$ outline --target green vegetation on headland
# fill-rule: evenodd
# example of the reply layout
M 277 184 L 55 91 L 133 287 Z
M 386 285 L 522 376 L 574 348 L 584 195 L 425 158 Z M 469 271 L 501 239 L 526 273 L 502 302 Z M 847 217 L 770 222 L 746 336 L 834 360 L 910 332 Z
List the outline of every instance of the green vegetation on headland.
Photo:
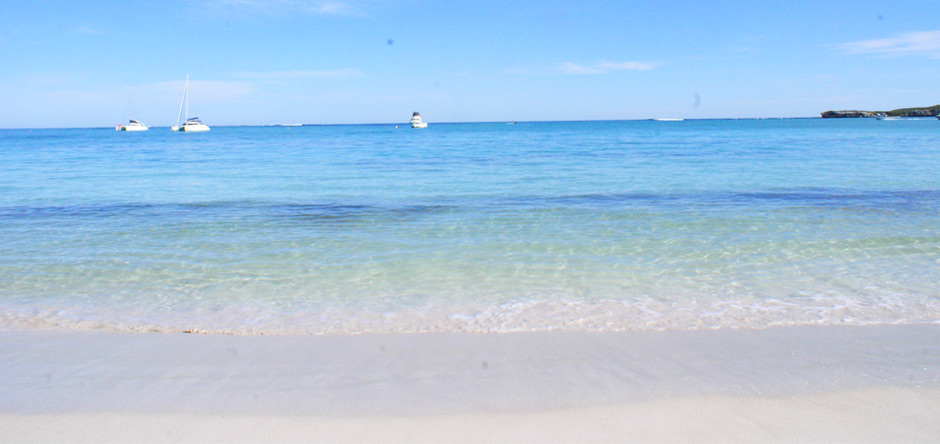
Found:
M 890 111 L 863 111 L 855 110 L 833 111 L 826 111 L 820 114 L 822 118 L 848 118 L 871 117 L 876 117 L 879 115 L 885 115 L 895 117 L 932 117 L 940 115 L 940 105 L 936 105 L 929 107 L 907 108 L 897 109 Z

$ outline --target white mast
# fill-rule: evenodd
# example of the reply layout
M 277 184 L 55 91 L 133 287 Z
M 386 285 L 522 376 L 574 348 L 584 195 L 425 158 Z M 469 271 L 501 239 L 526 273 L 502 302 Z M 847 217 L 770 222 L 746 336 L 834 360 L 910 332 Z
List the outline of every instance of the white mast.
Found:
M 132 90 L 129 86 L 128 89 L 128 93 L 129 91 L 128 97 L 128 101 L 126 115 L 126 119 L 124 120 L 129 121 L 130 119 L 131 112 L 132 94 Z
M 187 77 L 185 89 L 185 96 L 186 110 L 185 117 L 188 122 L 188 92 L 189 74 L 187 74 Z
M 180 119 L 182 115 L 184 103 L 186 103 L 186 98 L 188 90 L 188 79 L 189 75 L 187 73 L 187 78 L 186 83 L 184 89 L 184 93 L 182 98 L 181 101 L 180 109 L 178 114 L 177 125 L 178 126 L 181 124 Z M 188 114 L 188 103 L 187 105 L 187 116 Z

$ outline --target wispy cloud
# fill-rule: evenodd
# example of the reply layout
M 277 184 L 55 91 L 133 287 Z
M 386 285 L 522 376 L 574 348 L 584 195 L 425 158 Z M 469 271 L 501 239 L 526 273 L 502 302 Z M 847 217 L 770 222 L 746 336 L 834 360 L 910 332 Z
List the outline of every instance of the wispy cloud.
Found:
M 193 80 L 189 82 L 190 88 L 190 94 L 199 98 L 200 103 L 223 103 L 241 99 L 254 93 L 257 89 L 249 83 L 238 81 Z M 134 94 L 149 95 L 155 95 L 171 97 L 177 97 L 182 94 L 185 83 L 184 81 L 167 81 L 134 86 Z
M 582 65 L 570 62 L 565 62 L 561 70 L 563 73 L 568 74 L 582 75 L 587 74 L 605 74 L 613 71 L 632 70 L 638 70 L 645 71 L 655 69 L 656 63 L 635 61 L 616 62 L 601 60 L 593 64 L 587 65 Z
M 586 65 L 572 62 L 565 62 L 560 65 L 554 67 L 537 69 L 525 68 L 515 68 L 507 69 L 506 72 L 511 74 L 528 75 L 550 75 L 554 74 L 577 75 L 592 75 L 605 74 L 616 71 L 632 70 L 637 71 L 648 71 L 656 68 L 659 64 L 655 62 L 630 61 L 622 62 L 618 62 L 601 60 L 595 63 Z
M 940 58 L 940 30 L 933 31 L 909 32 L 893 38 L 874 39 L 831 45 L 836 49 L 849 54 L 871 54 L 889 56 L 925 56 L 933 58 Z
M 89 26 L 80 26 L 73 30 L 77 33 L 87 35 L 103 35 L 103 32 L 93 27 Z
M 257 80 L 280 80 L 304 78 L 326 78 L 324 77 L 337 78 L 363 77 L 362 71 L 355 69 L 337 69 L 333 70 L 297 70 L 281 71 L 259 72 L 235 72 L 230 75 L 239 78 Z
M 259 13 L 266 14 L 301 13 L 323 15 L 355 15 L 355 9 L 347 3 L 335 1 L 309 0 L 218 0 L 214 2 L 217 6 L 250 11 L 255 14 Z

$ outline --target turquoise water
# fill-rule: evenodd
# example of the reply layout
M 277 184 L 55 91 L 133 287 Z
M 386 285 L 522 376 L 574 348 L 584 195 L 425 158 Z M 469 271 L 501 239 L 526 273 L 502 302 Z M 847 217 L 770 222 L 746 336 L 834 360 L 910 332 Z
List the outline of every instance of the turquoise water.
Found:
M 425 130 L 397 129 L 392 125 L 285 127 L 214 127 L 210 133 L 180 134 L 158 127 L 142 133 L 116 132 L 112 129 L 0 130 L 0 326 L 243 333 L 332 333 L 454 331 L 681 329 L 783 325 L 939 322 L 940 316 L 940 124 L 937 120 L 805 119 L 660 122 L 655 121 L 432 124 Z

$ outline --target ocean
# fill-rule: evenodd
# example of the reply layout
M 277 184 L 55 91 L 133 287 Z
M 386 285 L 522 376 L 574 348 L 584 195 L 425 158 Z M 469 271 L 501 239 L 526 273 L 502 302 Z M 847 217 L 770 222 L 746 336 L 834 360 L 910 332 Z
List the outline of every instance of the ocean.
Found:
M 432 124 L 423 130 L 385 125 L 274 127 L 214 127 L 210 133 L 188 134 L 157 128 L 134 134 L 105 129 L 0 130 L 0 327 L 258 334 L 401 333 L 416 332 L 578 330 L 594 331 L 739 328 L 818 324 L 831 325 L 940 323 L 940 122 L 934 120 L 780 119 Z

